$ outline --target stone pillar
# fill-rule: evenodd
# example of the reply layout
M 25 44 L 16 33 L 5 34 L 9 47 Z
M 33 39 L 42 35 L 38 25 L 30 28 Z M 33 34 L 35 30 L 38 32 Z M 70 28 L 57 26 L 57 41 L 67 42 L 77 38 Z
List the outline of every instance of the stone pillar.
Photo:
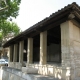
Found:
M 18 48 L 18 44 L 14 44 L 14 53 L 13 62 L 17 62 L 17 54 L 18 50 L 17 52 Z
M 60 25 L 61 27 L 61 49 L 62 55 L 61 53 L 62 57 L 62 66 L 71 67 L 71 65 L 74 65 L 74 60 L 72 59 L 75 59 L 71 57 L 73 57 L 74 50 L 73 45 L 74 44 L 73 41 L 73 23 L 71 21 L 67 21 L 65 22 Z M 71 63 L 71 61 L 72 61 L 72 62 Z
M 19 46 L 19 63 L 23 63 L 23 53 L 24 45 L 24 41 L 20 41 Z
M 45 32 L 41 32 L 40 35 L 40 64 L 42 65 L 46 64 L 47 60 L 47 31 L 43 31 Z
M 8 52 L 8 59 L 10 63 L 10 56 L 11 58 L 10 53 L 10 47 L 9 45 Z
M 12 46 L 9 46 L 9 62 L 12 62 L 12 56 L 13 58 L 12 53 Z
M 28 46 L 27 53 L 28 51 L 27 58 L 27 63 L 29 64 L 33 62 L 33 38 L 28 38 Z
M 3 53 L 2 57 L 5 57 L 5 51 L 3 47 L 2 51 L 2 55 Z

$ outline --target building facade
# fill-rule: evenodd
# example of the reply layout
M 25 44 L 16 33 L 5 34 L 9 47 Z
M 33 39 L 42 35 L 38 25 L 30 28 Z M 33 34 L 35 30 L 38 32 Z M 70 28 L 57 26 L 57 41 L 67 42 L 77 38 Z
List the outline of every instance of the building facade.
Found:
M 38 74 L 45 75 L 53 76 L 54 77 L 62 80 L 79 80 L 80 78 L 80 7 L 75 3 L 73 3 L 69 5 L 54 13 L 52 15 L 38 23 L 34 25 L 17 36 L 6 42 L 3 47 L 9 47 L 9 64 L 8 66 L 13 68 L 20 69 L 24 72 L 26 72 L 26 68 L 29 67 L 36 68 L 38 70 Z

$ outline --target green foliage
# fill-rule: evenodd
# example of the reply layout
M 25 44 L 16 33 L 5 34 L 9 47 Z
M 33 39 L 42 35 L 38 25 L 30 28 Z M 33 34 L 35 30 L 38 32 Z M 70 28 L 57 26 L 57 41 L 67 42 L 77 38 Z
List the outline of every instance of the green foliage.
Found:
M 1 21 L 0 28 L 0 40 L 1 40 L 9 34 L 10 34 L 10 33 L 14 35 L 12 36 L 15 36 L 19 34 L 20 32 L 20 28 L 18 27 L 16 23 L 7 21 L 6 20 L 2 22 Z
M 8 36 L 11 35 L 16 36 L 18 33 L 19 35 L 20 29 L 17 25 L 16 23 L 7 21 L 7 18 L 8 20 L 11 16 L 12 17 L 16 18 L 18 15 L 19 10 L 19 6 L 21 2 L 21 0 L 0 0 L 0 41 L 1 43 L 3 39 L 7 37 L 6 36 L 10 37 Z
M 21 0 L 0 0 L 0 43 L 3 39 L 4 38 L 10 34 L 14 36 L 17 36 L 15 35 L 19 34 L 20 30 L 16 23 L 10 22 L 6 20 L 11 17 L 12 17 L 16 18 L 18 15 L 19 10 L 19 6 L 21 2 Z
M 15 17 L 15 19 L 17 15 L 18 16 L 19 7 L 21 0 L 0 0 L 0 7 L 4 10 L 0 10 L 0 19 L 6 19 L 10 17 Z M 6 1 L 6 2 L 5 3 L 5 1 Z
M 2 33 L 0 31 L 0 40 L 2 40 Z

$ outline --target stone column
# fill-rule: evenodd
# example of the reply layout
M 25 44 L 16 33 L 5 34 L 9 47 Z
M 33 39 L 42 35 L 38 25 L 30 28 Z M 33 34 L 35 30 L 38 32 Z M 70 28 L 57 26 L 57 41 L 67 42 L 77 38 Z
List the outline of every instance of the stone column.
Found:
M 20 41 L 19 46 L 19 63 L 23 63 L 23 53 L 24 45 L 24 41 Z
M 45 32 L 41 32 L 40 35 L 40 64 L 43 64 L 41 65 L 46 64 L 47 60 L 47 31 L 43 31 Z
M 74 66 L 74 60 L 73 59 L 75 58 L 71 58 L 73 55 L 74 52 L 73 43 L 74 45 L 73 40 L 73 23 L 71 21 L 67 21 L 65 22 L 60 25 L 61 27 L 61 49 L 62 55 L 61 53 L 62 57 L 62 66 L 71 67 L 72 63 Z M 71 61 L 72 61 L 72 62 L 71 63 Z
M 27 58 L 27 63 L 29 64 L 33 62 L 33 38 L 28 38 L 28 46 L 27 53 L 28 51 Z
M 2 51 L 2 55 L 3 53 L 2 57 L 5 57 L 5 51 L 3 47 Z
M 14 53 L 13 62 L 17 62 L 17 54 L 18 50 L 17 52 L 18 48 L 18 44 L 14 44 Z
M 9 46 L 9 62 L 12 62 L 12 56 L 13 58 L 12 53 L 12 46 Z

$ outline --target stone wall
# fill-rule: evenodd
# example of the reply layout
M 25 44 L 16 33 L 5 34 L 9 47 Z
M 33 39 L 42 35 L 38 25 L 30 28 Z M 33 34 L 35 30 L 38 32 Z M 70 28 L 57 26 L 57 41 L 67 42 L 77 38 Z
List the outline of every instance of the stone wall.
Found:
M 79 69 L 80 65 L 80 27 L 79 29 L 80 25 L 76 22 L 75 23 L 72 21 L 67 21 L 61 24 L 61 41 L 62 55 L 62 65 L 63 69 L 65 67 L 70 67 L 71 68 L 70 73 L 71 80 L 79 80 L 80 78 L 80 67 Z
M 73 56 L 74 54 L 74 59 L 75 67 L 79 67 L 80 65 L 80 28 L 74 25 L 72 26 L 74 26 L 73 29 L 73 43 L 74 53 Z
M 21 69 L 22 68 L 22 64 L 18 62 L 9 62 L 8 65 L 8 67 L 16 68 L 17 69 Z
M 71 77 L 73 78 L 75 77 L 73 75 L 71 76 L 71 72 L 73 73 L 73 69 L 72 69 L 69 67 L 61 67 L 61 65 L 60 64 L 56 64 L 52 63 L 52 64 L 41 65 L 37 64 L 29 64 L 28 67 L 31 67 L 39 69 L 38 70 L 38 74 L 41 74 L 45 76 L 51 76 L 55 78 L 56 80 L 56 78 L 62 80 L 71 80 Z M 72 80 L 73 80 L 74 79 L 72 79 Z
M 73 54 L 71 56 L 71 63 L 74 65 L 70 66 L 74 69 L 74 75 L 75 79 L 79 80 L 80 78 L 80 28 L 74 24 L 73 25 L 73 37 L 71 42 L 73 50 Z M 72 60 L 73 60 L 73 61 L 72 62 Z
M 2 67 L 1 71 L 2 73 L 1 74 L 3 75 L 0 75 L 0 80 L 59 80 L 57 78 L 46 76 L 41 75 L 37 74 L 31 74 L 23 73 L 21 70 L 13 68 L 7 67 Z

